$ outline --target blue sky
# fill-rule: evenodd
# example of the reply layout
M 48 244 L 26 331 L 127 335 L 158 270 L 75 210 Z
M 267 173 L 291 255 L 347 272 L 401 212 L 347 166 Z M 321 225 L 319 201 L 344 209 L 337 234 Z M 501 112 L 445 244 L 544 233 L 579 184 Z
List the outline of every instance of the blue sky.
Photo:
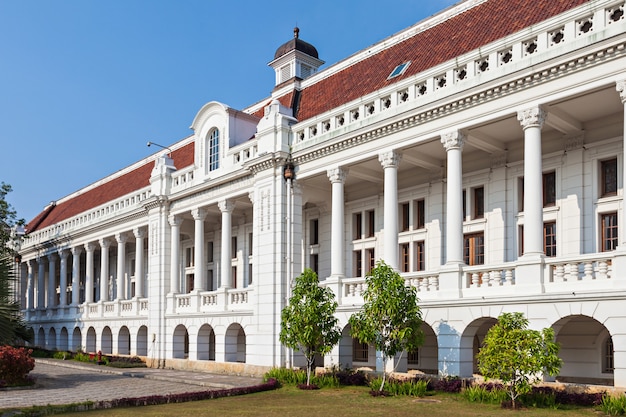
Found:
M 146 146 L 148 140 L 167 146 L 191 134 L 189 127 L 197 111 L 207 102 L 216 100 L 239 110 L 269 96 L 274 84 L 274 72 L 268 65 L 277 47 L 291 38 L 296 24 L 300 29 L 300 38 L 314 45 L 325 62 L 323 69 L 455 3 L 451 0 L 321 1 L 303 2 L 277 0 L 255 1 L 177 0 L 0 0 L 0 144 L 2 152 L 0 180 L 14 187 L 7 199 L 20 217 L 30 221 L 44 206 L 127 166 L 157 150 Z

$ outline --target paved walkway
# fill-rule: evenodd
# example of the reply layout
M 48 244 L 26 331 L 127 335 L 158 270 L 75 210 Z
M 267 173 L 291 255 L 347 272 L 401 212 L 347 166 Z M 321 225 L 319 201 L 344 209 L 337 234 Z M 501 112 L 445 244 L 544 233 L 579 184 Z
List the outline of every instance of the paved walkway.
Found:
M 55 404 L 66 404 L 90 401 L 98 401 L 122 398 L 204 391 L 212 389 L 217 389 L 258 385 L 263 382 L 260 378 L 164 369 L 142 368 L 120 369 L 80 363 L 81 362 L 43 359 L 36 359 L 36 365 L 30 375 L 37 379 L 35 388 L 0 391 L 0 409 L 30 407 L 28 406 Z

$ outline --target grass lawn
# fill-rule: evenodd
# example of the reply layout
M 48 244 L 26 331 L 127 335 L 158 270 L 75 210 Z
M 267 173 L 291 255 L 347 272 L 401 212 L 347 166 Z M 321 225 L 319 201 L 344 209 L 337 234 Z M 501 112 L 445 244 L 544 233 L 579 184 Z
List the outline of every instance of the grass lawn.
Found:
M 352 417 L 382 416 L 386 417 L 415 416 L 419 415 L 428 417 L 501 416 L 506 415 L 527 417 L 544 416 L 598 416 L 603 414 L 591 408 L 572 408 L 557 410 L 528 408 L 520 411 L 504 410 L 497 405 L 469 403 L 459 395 L 439 393 L 422 398 L 404 397 L 370 397 L 368 387 L 345 387 L 334 389 L 327 388 L 313 391 L 303 391 L 291 386 L 286 386 L 277 390 L 234 397 L 186 403 L 92 411 L 80 413 L 59 414 L 55 416 L 82 417 L 105 416 L 110 417 L 140 417 L 191 416 L 195 417 L 210 416 L 296 416 L 300 417 L 319 416 L 329 417 L 333 416 Z

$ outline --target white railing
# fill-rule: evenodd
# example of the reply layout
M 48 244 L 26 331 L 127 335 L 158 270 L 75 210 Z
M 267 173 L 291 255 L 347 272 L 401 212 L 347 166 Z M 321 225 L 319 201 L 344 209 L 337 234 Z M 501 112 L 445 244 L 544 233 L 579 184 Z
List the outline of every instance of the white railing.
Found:
M 485 266 L 485 265 L 465 267 L 464 269 L 465 279 L 465 288 L 475 288 L 494 287 L 511 286 L 515 285 L 515 264 L 508 264 L 504 266 L 495 265 Z
M 575 257 L 554 259 L 550 258 L 546 260 L 546 268 L 547 270 L 546 283 L 552 283 L 556 284 L 561 283 L 589 282 L 593 281 L 608 280 L 612 278 L 612 262 L 613 254 L 609 252 L 601 254 L 579 255 Z

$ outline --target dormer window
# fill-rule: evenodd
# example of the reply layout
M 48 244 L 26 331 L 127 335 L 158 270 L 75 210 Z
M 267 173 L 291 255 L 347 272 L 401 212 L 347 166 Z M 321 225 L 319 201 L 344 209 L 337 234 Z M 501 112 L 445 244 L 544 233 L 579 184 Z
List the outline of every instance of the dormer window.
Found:
M 209 167 L 209 171 L 213 171 L 219 169 L 219 131 L 216 127 L 210 131 L 208 138 Z
M 388 77 L 388 79 L 391 79 L 401 75 L 405 72 L 409 65 L 410 65 L 411 61 L 407 61 L 399 65 L 392 71 Z

